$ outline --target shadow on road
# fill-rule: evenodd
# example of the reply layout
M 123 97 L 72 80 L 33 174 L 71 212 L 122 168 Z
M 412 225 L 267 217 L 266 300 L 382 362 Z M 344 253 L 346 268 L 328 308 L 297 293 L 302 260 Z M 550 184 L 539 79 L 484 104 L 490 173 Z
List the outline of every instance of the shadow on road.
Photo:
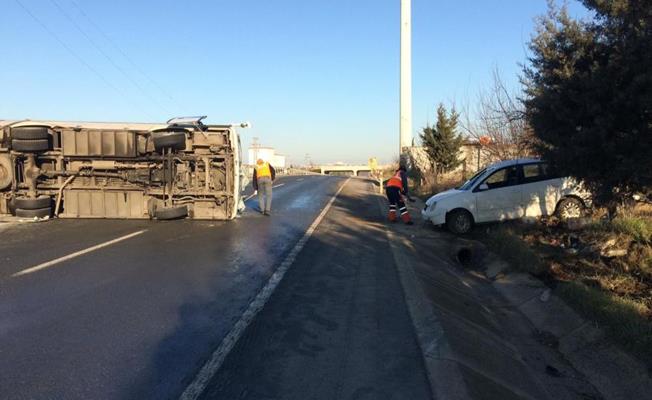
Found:
M 209 385 L 202 398 L 277 399 L 392 398 L 429 399 L 431 395 L 422 360 L 384 230 L 384 216 L 379 214 L 377 199 L 366 192 L 367 182 L 351 180 L 336 201 L 327 216 L 302 251 L 264 308 L 247 329 Z M 152 398 L 161 393 L 179 395 L 192 379 L 235 322 L 235 312 L 229 319 L 220 314 L 220 305 L 225 299 L 210 300 L 192 299 L 178 309 L 179 324 L 176 330 L 157 345 L 158 350 L 151 362 L 153 372 L 135 383 L 126 398 Z M 188 365 L 194 357 L 195 361 L 181 382 L 170 382 L 165 379 L 176 362 L 180 365 Z M 267 279 L 260 279 L 256 290 L 250 290 L 248 299 L 240 304 L 247 305 Z M 187 343 L 202 343 L 196 348 L 187 349 Z

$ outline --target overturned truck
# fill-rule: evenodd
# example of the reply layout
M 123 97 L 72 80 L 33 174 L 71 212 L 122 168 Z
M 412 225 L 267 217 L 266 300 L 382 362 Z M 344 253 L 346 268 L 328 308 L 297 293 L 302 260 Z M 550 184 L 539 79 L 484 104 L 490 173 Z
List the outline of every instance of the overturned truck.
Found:
M 241 203 L 241 188 L 245 184 L 242 172 L 240 141 L 237 128 L 247 125 L 206 125 L 201 122 L 206 117 L 186 117 L 172 119 L 163 124 L 35 121 L 0 121 L 0 214 L 29 218 L 59 217 L 64 218 L 172 219 L 183 218 L 225 220 L 235 218 Z

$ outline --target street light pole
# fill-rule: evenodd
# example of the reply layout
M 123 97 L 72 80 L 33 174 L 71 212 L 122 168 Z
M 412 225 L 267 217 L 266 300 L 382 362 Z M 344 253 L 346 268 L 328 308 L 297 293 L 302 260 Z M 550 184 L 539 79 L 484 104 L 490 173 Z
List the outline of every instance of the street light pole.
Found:
M 401 19 L 400 42 L 400 148 L 399 154 L 403 157 L 407 152 L 406 147 L 412 147 L 412 81 L 411 58 L 411 0 L 401 0 Z

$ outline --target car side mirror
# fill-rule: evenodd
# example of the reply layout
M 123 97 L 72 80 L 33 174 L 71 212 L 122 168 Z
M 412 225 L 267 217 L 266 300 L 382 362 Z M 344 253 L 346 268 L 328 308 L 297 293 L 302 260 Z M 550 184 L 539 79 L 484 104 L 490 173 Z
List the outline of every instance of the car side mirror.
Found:
M 480 191 L 484 191 L 489 190 L 489 187 L 487 183 L 482 183 L 478 188 Z

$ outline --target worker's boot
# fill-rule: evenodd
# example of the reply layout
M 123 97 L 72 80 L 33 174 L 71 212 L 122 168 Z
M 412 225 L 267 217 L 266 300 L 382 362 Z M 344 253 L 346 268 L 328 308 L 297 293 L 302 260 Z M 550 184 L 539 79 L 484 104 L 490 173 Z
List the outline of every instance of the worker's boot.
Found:
M 395 206 L 390 206 L 388 217 L 389 221 L 391 222 L 395 222 L 397 221 L 397 217 L 396 208 Z
M 407 211 L 405 211 L 401 214 L 401 218 L 404 223 L 408 225 L 413 225 L 413 223 L 409 214 Z

